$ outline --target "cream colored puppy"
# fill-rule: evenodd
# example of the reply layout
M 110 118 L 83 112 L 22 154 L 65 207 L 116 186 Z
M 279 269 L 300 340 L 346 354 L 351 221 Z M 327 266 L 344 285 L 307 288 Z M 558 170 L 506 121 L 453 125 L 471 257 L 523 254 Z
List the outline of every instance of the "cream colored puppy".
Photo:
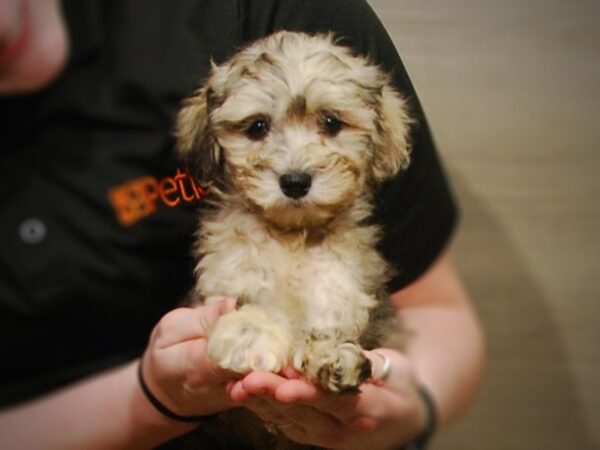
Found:
M 370 376 L 370 367 L 360 348 L 379 346 L 392 310 L 384 289 L 390 270 L 376 250 L 380 228 L 368 222 L 374 188 L 409 164 L 408 118 L 402 96 L 391 87 L 388 76 L 366 60 L 334 42 L 331 36 L 279 32 L 250 45 L 221 66 L 214 66 L 204 86 L 186 100 L 177 120 L 178 147 L 204 182 L 210 182 L 215 207 L 202 215 L 195 251 L 197 282 L 191 297 L 209 303 L 227 297 L 238 297 L 238 309 L 222 318 L 209 335 L 208 356 L 224 368 L 242 373 L 258 370 L 278 372 L 290 363 L 309 379 L 332 391 L 353 390 Z

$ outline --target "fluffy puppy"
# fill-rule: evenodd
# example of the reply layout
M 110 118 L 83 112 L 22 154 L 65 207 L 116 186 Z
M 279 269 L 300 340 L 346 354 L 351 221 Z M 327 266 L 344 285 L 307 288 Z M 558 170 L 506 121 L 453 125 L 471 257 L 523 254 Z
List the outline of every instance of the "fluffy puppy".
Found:
M 197 282 L 190 297 L 208 303 L 227 297 L 238 297 L 238 308 L 220 319 L 209 336 L 208 357 L 224 368 L 241 373 L 256 370 L 278 372 L 289 364 L 309 379 L 331 391 L 355 391 L 371 374 L 369 363 L 360 350 L 379 345 L 392 310 L 384 288 L 391 270 L 375 249 L 381 232 L 369 219 L 375 187 L 409 164 L 408 118 L 403 97 L 392 87 L 388 76 L 364 58 L 339 45 L 328 35 L 309 36 L 301 33 L 279 32 L 248 46 L 219 67 L 214 65 L 205 84 L 186 100 L 178 116 L 176 135 L 179 149 L 201 180 L 211 185 L 214 206 L 202 215 L 195 249 Z

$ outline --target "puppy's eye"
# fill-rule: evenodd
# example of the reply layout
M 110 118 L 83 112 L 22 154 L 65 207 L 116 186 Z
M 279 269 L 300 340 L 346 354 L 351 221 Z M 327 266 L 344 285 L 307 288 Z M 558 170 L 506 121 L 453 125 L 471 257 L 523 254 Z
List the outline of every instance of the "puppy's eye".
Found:
M 336 117 L 332 115 L 327 115 L 322 118 L 321 126 L 323 130 L 328 136 L 333 137 L 337 136 L 341 130 L 343 126 L 343 122 Z
M 269 122 L 265 119 L 257 119 L 252 122 L 249 127 L 245 130 L 245 134 L 252 140 L 261 140 L 266 137 L 270 129 Z

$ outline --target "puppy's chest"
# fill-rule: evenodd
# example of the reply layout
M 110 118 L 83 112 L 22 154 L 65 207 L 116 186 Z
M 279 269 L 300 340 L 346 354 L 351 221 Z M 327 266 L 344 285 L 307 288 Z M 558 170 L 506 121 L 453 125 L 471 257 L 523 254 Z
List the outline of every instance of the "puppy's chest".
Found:
M 349 283 L 354 284 L 360 281 L 363 274 L 360 265 L 362 260 L 368 259 L 365 255 L 374 250 L 358 246 L 349 238 L 325 239 L 318 244 L 308 244 L 299 239 L 293 240 L 280 240 L 259 229 L 250 227 L 246 229 L 237 229 L 224 240 L 215 236 L 208 236 L 201 244 L 203 255 L 199 264 L 200 272 L 198 287 L 203 296 L 235 296 L 255 304 L 279 305 L 285 309 L 302 308 L 309 299 L 327 292 L 347 288 Z

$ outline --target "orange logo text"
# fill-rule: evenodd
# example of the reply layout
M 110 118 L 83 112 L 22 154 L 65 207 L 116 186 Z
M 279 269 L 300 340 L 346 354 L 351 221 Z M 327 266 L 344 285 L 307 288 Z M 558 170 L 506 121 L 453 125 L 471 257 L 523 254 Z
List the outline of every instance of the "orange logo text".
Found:
M 196 202 L 208 195 L 208 190 L 196 184 L 195 180 L 188 174 L 178 169 L 175 176 L 158 179 L 152 176 L 145 176 L 133 179 L 125 183 L 112 188 L 109 192 L 109 198 L 120 223 L 125 226 L 131 226 L 139 220 L 156 212 L 160 203 L 172 208 L 185 204 Z

